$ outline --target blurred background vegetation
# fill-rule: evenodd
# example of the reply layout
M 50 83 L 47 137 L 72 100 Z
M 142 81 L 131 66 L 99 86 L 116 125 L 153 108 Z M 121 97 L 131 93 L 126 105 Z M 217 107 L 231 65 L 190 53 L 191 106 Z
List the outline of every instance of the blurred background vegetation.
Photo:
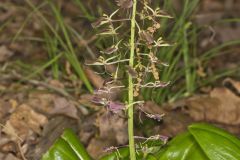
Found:
M 59 0 L 55 1 L 46 0 L 42 1 L 36 1 L 27 0 L 23 2 L 17 2 L 17 6 L 11 6 L 11 3 L 3 3 L 2 9 L 9 7 L 23 15 L 18 17 L 9 16 L 2 21 L 0 31 L 2 34 L 10 28 L 11 30 L 8 35 L 1 38 L 4 42 L 10 44 L 10 48 L 17 50 L 26 57 L 20 56 L 10 63 L 15 64 L 8 66 L 9 70 L 12 67 L 20 71 L 24 74 L 25 79 L 37 78 L 42 80 L 46 79 L 46 73 L 54 79 L 67 79 L 71 81 L 78 81 L 79 79 L 84 83 L 84 88 L 79 87 L 80 92 L 93 92 L 94 85 L 89 74 L 86 75 L 86 67 L 84 64 L 86 60 L 95 60 L 99 55 L 99 50 L 105 48 L 110 45 L 108 41 L 104 41 L 99 37 L 95 36 L 96 30 L 92 29 L 91 24 L 93 22 L 104 13 L 112 13 L 116 8 L 115 1 L 102 1 L 104 0 L 92 1 L 72 0 L 67 2 Z M 179 98 L 189 96 L 198 91 L 206 85 L 217 85 L 217 80 L 229 76 L 239 76 L 239 64 L 226 66 L 214 67 L 217 57 L 224 63 L 226 57 L 230 57 L 234 47 L 240 44 L 240 39 L 235 38 L 227 40 L 218 39 L 218 31 L 214 30 L 220 26 L 228 26 L 239 25 L 239 19 L 228 13 L 223 13 L 217 18 L 211 18 L 204 20 L 199 13 L 204 3 L 197 0 L 184 0 L 180 2 L 173 0 L 153 0 L 153 6 L 161 6 L 162 9 L 175 18 L 171 19 L 162 19 L 159 36 L 163 36 L 166 41 L 172 44 L 172 47 L 164 47 L 158 51 L 158 58 L 165 62 L 169 63 L 169 67 L 160 69 L 160 76 L 162 81 L 171 81 L 171 85 L 163 89 L 142 89 L 142 97 L 146 100 L 152 100 L 160 104 L 166 102 L 172 102 Z M 21 25 L 14 28 L 10 27 L 12 21 L 18 21 Z M 70 88 L 66 92 L 72 92 L 77 89 Z M 149 77 L 144 81 L 150 81 L 153 77 Z M 31 52 L 36 51 L 36 53 Z

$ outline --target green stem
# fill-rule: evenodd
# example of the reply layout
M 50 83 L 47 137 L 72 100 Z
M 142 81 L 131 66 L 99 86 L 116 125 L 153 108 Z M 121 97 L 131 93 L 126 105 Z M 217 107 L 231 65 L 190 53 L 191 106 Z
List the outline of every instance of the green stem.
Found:
M 130 156 L 130 160 L 136 160 L 135 146 L 134 139 L 134 127 L 133 108 L 133 104 L 134 100 L 133 95 L 133 80 L 130 74 L 129 73 L 128 85 L 129 83 L 128 98 L 129 107 L 128 110 L 128 128 L 129 144 Z M 135 21 L 136 14 L 137 0 L 133 0 L 133 5 L 131 23 L 131 32 L 130 47 L 131 45 L 130 53 L 129 66 L 132 67 L 134 66 L 134 60 L 135 42 L 135 29 L 136 19 Z
M 184 26 L 183 31 L 183 55 L 185 67 L 185 72 L 186 84 L 187 92 L 187 96 L 191 94 L 192 92 L 192 77 L 191 73 L 190 62 L 189 57 L 190 59 L 189 51 L 189 47 L 187 35 L 187 31 L 191 24 L 189 23 L 188 23 Z

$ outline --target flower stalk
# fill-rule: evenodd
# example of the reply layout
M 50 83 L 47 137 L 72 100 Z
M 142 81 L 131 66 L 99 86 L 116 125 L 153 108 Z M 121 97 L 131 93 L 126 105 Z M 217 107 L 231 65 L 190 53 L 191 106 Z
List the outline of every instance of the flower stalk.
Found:
M 129 141 L 130 159 L 132 160 L 136 160 L 135 144 L 134 139 L 134 116 L 133 112 L 134 110 L 133 106 L 134 98 L 134 89 L 133 78 L 130 73 L 128 79 L 128 100 L 129 107 L 128 110 L 128 133 Z M 136 14 L 137 0 L 133 0 L 132 14 L 131 23 L 131 28 L 130 47 L 130 51 L 129 66 L 133 68 L 134 66 L 134 62 L 135 44 L 135 34 L 136 18 Z

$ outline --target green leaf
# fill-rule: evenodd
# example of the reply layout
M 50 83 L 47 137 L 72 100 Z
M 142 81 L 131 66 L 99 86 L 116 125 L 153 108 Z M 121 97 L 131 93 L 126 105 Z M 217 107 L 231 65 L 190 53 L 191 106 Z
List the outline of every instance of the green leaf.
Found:
M 166 151 L 162 152 L 160 152 L 155 156 L 159 159 L 157 160 L 209 160 L 196 142 L 192 136 L 189 132 L 186 132 L 177 136 L 167 144 L 167 146 L 163 149 Z
M 157 160 L 157 158 L 153 155 L 149 154 L 146 158 L 146 160 Z
M 89 155 L 86 151 L 83 145 L 79 140 L 79 139 L 72 130 L 68 129 L 66 129 L 62 135 L 61 138 L 65 140 L 70 145 L 72 149 L 78 156 L 81 160 L 89 160 L 91 159 Z
M 72 130 L 68 129 L 66 129 L 59 139 L 58 139 L 48 151 L 48 152 L 43 155 L 42 160 L 91 160 L 91 157 L 89 156 L 81 142 L 80 142 L 78 138 Z
M 194 124 L 188 127 L 189 131 L 178 136 L 168 143 L 167 147 L 166 147 L 160 152 L 156 156 L 161 160 L 199 160 L 240 160 L 240 140 L 236 137 L 225 131 L 216 127 L 207 124 L 203 124 Z
M 206 124 L 196 124 L 189 126 L 189 130 L 191 134 L 192 134 L 194 138 L 201 147 L 204 152 L 209 158 L 211 160 L 239 160 L 240 158 L 240 140 L 232 135 L 223 130 L 220 129 Z
M 60 138 L 61 139 L 58 139 L 48 152 L 42 157 L 42 160 L 79 160 L 78 156 L 73 152 L 71 147 L 69 146 L 67 142 Z

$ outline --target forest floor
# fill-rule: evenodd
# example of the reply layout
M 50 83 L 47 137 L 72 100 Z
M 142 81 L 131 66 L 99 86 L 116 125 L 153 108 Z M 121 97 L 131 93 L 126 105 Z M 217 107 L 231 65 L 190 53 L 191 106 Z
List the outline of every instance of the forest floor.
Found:
M 33 76 L 26 78 L 27 74 L 39 69 L 40 60 L 46 59 L 46 50 L 41 42 L 29 40 L 30 39 L 25 37 L 41 37 L 41 24 L 36 20 L 26 25 L 22 30 L 23 39 L 14 41 L 12 40 L 29 14 L 24 1 L 6 0 L 1 0 L 0 5 L 0 120 L 0 160 L 19 160 L 21 159 L 36 160 L 40 159 L 41 155 L 49 148 L 57 137 L 63 132 L 64 128 L 72 128 L 78 135 L 90 154 L 94 157 L 104 154 L 103 148 L 113 146 L 126 145 L 128 140 L 126 119 L 113 115 L 103 107 L 91 103 L 92 95 L 84 91 L 82 82 L 80 80 L 70 76 L 73 71 L 67 62 L 62 64 L 66 71 L 66 76 L 61 80 L 56 80 L 49 76 L 50 72 L 46 70 L 40 77 Z M 212 123 L 224 128 L 234 134 L 240 137 L 240 75 L 235 75 L 232 77 L 225 77 L 209 85 L 199 88 L 198 92 L 192 96 L 180 99 L 174 102 L 164 104 L 160 106 L 151 101 L 147 101 L 144 110 L 149 113 L 165 114 L 162 122 L 156 122 L 136 113 L 136 129 L 135 134 L 141 136 L 147 136 L 159 134 L 171 137 L 184 131 L 188 125 L 194 122 L 207 122 Z M 193 18 L 195 23 L 209 25 L 214 21 L 226 17 L 239 18 L 240 3 L 235 0 L 202 0 L 196 13 Z M 232 23 L 228 25 L 208 29 L 201 34 L 199 42 L 199 50 L 205 50 L 230 40 L 235 40 L 240 38 L 240 27 L 239 23 Z M 215 68 L 226 68 L 240 65 L 240 46 L 234 46 L 227 54 L 219 56 L 211 60 L 208 70 Z M 99 76 L 94 75 L 92 69 L 85 69 L 88 77 L 95 87 L 99 87 L 104 80 Z M 70 17 L 76 13 L 74 6 L 66 3 L 66 11 Z M 96 38 L 88 33 L 85 33 L 90 45 Z M 78 22 L 74 22 L 73 25 L 78 25 Z M 85 45 L 79 41 L 80 45 Z M 65 91 L 67 87 L 70 91 Z M 43 81 L 41 76 L 44 76 Z

